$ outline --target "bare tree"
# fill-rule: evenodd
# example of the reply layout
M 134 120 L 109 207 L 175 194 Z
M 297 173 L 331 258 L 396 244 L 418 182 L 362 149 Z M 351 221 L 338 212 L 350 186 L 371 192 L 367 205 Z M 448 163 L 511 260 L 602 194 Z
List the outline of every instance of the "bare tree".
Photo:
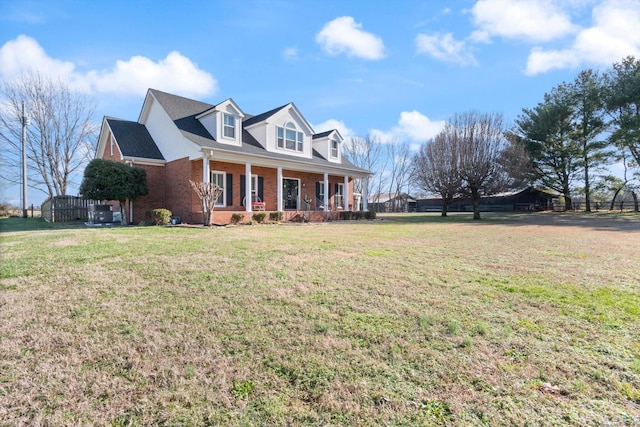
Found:
M 17 183 L 20 175 L 22 102 L 26 105 L 31 124 L 27 129 L 26 147 L 28 163 L 29 185 L 52 196 L 66 194 L 75 173 L 80 173 L 86 163 L 94 153 L 96 127 L 91 120 L 94 110 L 84 95 L 74 92 L 64 82 L 52 80 L 38 73 L 25 73 L 15 81 L 3 81 L 2 86 L 2 105 L 0 109 L 0 140 L 3 146 L 3 167 L 0 177 L 8 182 Z
M 408 143 L 393 141 L 387 145 L 387 156 L 391 165 L 388 170 L 389 176 L 388 194 L 390 199 L 400 200 L 399 204 L 394 203 L 393 207 L 393 211 L 404 210 L 406 206 L 406 200 L 402 199 L 402 194 L 408 191 L 411 161 L 410 149 Z
M 427 144 L 421 146 L 417 154 L 413 158 L 411 179 L 424 191 L 431 194 L 438 194 L 442 199 L 442 207 L 441 216 L 447 216 L 448 206 L 451 201 L 459 194 L 462 185 L 458 169 L 458 158 L 457 145 L 449 143 L 446 137 L 446 133 L 444 130 L 426 143 Z
M 214 183 L 210 182 L 196 182 L 189 180 L 191 186 L 194 191 L 202 203 L 203 209 L 203 222 L 205 226 L 211 226 L 211 217 L 215 207 L 215 203 L 224 190 Z
M 449 133 L 448 138 L 458 146 L 459 164 L 459 176 L 462 181 L 462 189 L 471 199 L 473 207 L 473 219 L 481 219 L 479 203 L 482 196 L 496 193 L 508 188 L 510 183 L 508 173 L 502 168 L 504 152 L 508 145 L 504 129 L 502 115 L 495 113 L 487 113 L 468 112 L 454 116 L 445 127 L 445 132 Z
M 387 164 L 382 144 L 376 137 L 367 134 L 364 138 L 358 137 L 349 138 L 342 146 L 342 155 L 355 166 L 371 171 L 373 175 L 366 179 L 357 179 L 354 183 L 354 192 L 364 194 L 365 190 L 369 196 L 380 193 L 386 182 L 386 177 L 384 173 Z

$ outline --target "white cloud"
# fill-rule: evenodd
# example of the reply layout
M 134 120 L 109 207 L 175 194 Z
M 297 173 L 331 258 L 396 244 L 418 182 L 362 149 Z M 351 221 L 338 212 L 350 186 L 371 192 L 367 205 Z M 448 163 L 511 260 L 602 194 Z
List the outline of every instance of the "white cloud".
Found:
M 318 133 L 331 130 L 336 129 L 344 139 L 355 136 L 353 130 L 347 127 L 343 121 L 334 119 L 329 119 L 329 120 L 313 126 L 315 132 Z
M 478 29 L 472 33 L 471 39 L 478 42 L 489 42 L 492 37 L 497 36 L 505 38 L 519 38 L 535 42 L 545 42 L 559 38 L 576 31 L 576 27 L 572 22 L 567 13 L 559 8 L 560 2 L 549 0 L 479 0 L 471 10 L 474 22 Z
M 73 63 L 49 57 L 37 41 L 23 34 L 15 39 L 4 44 L 0 49 L 0 77 L 10 80 L 25 71 L 33 70 L 67 82 L 74 88 L 89 93 L 108 93 L 144 95 L 149 87 L 187 96 L 201 96 L 217 92 L 217 82 L 213 76 L 202 70 L 188 58 L 175 51 L 169 53 L 166 58 L 155 62 L 143 56 L 135 56 L 126 61 L 118 60 L 112 70 L 106 71 L 92 70 L 85 73 L 79 72 Z
M 445 121 L 434 121 L 416 110 L 409 112 L 401 112 L 398 124 L 390 130 L 386 131 L 375 129 L 370 130 L 371 135 L 376 138 L 382 143 L 390 143 L 398 141 L 404 141 L 408 140 L 420 143 L 425 142 L 440 132 L 445 125 Z
M 149 87 L 186 96 L 195 96 L 214 93 L 217 89 L 217 81 L 208 73 L 202 70 L 188 58 L 176 51 L 171 51 L 164 60 L 156 62 L 142 56 L 134 56 L 128 61 L 117 60 L 115 68 L 107 72 L 92 71 L 87 74 L 88 83 L 99 92 L 108 92 L 124 94 L 145 94 Z
M 555 69 L 577 67 L 584 63 L 600 65 L 610 65 L 629 55 L 640 57 L 640 11 L 637 0 L 611 0 L 594 7 L 592 13 L 594 25 L 579 32 L 571 46 L 564 49 L 550 49 L 546 50 L 540 47 L 533 48 L 529 56 L 525 72 L 529 76 Z
M 288 47 L 290 48 L 285 48 L 282 52 L 283 57 L 286 59 L 296 59 L 298 55 L 298 51 L 297 48 L 293 47 Z
M 569 50 L 554 50 L 546 51 L 539 47 L 537 47 L 532 49 L 528 59 L 525 74 L 528 75 L 533 75 L 555 69 L 573 68 L 579 64 L 578 58 Z
M 328 22 L 316 36 L 316 41 L 321 47 L 324 52 L 330 55 L 336 55 L 344 53 L 352 57 L 357 57 L 369 60 L 378 60 L 384 58 L 384 45 L 381 38 L 371 33 L 362 30 L 362 24 L 356 23 L 352 17 L 348 16 L 343 16 Z
M 24 71 L 29 70 L 38 70 L 47 74 L 55 78 L 60 78 L 63 80 L 69 80 L 74 71 L 75 67 L 73 63 L 50 58 L 36 40 L 24 35 L 19 35 L 15 40 L 11 40 L 5 43 L 0 49 L 0 75 L 7 80 L 11 80 L 17 77 Z
M 415 41 L 418 54 L 427 54 L 439 60 L 443 61 L 456 63 L 460 65 L 476 65 L 477 61 L 469 49 L 464 41 L 456 41 L 451 33 L 447 33 L 443 35 L 438 34 L 434 35 L 418 34 Z

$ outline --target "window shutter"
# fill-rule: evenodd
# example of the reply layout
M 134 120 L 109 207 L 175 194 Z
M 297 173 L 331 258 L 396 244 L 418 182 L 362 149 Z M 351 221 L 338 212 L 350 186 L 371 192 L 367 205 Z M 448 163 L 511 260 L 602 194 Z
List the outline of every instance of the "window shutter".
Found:
M 226 205 L 228 206 L 232 206 L 233 204 L 233 183 L 232 174 L 227 173 L 226 178 L 226 199 L 227 197 Z
M 264 178 L 260 176 L 258 176 L 258 196 L 262 202 L 265 202 L 264 197 L 263 191 L 264 189 Z
M 316 200 L 320 201 L 320 192 L 322 183 L 318 182 L 316 182 Z
M 246 179 L 246 175 L 240 175 L 240 201 L 242 206 L 245 206 Z

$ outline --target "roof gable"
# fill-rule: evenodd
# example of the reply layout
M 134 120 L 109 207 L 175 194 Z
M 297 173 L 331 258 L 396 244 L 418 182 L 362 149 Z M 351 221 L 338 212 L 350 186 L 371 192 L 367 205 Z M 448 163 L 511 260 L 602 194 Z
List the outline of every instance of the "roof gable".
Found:
M 255 116 L 250 117 L 250 118 L 243 121 L 243 126 L 248 127 L 266 120 L 275 114 L 289 105 L 290 104 L 286 104 Z
M 165 160 L 163 156 L 145 126 L 133 121 L 129 121 L 108 117 L 105 120 L 115 139 L 121 152 L 123 157 L 132 157 L 159 160 Z

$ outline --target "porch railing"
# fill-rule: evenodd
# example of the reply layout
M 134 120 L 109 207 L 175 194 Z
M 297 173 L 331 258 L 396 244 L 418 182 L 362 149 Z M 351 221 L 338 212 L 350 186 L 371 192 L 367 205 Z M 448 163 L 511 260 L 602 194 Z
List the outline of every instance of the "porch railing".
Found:
M 334 203 L 328 203 L 328 211 L 335 211 L 339 209 L 344 209 L 343 196 L 339 195 L 334 195 Z M 317 211 L 325 211 L 324 199 L 316 197 L 314 203 L 311 207 L 312 210 Z

